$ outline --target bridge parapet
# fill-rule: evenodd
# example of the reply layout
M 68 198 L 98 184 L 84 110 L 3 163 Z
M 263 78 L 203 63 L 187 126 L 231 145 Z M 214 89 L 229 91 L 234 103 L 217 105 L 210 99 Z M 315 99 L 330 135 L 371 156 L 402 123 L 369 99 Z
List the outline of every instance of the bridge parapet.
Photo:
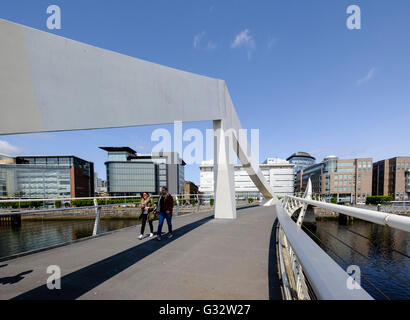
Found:
M 350 299 L 368 300 L 373 298 L 362 288 L 351 290 L 347 284 L 351 276 L 344 270 L 302 230 L 302 226 L 306 211 L 308 205 L 318 207 L 345 215 L 408 232 L 410 232 L 410 217 L 402 216 L 376 211 L 328 203 L 312 199 L 311 185 L 310 180 L 303 196 L 299 197 L 293 196 L 287 196 L 274 207 L 279 221 L 278 254 L 286 299 L 310 299 L 314 298 L 323 299 Z M 299 209 L 300 211 L 296 223 L 291 218 Z M 286 268 L 286 255 L 288 254 L 290 267 Z

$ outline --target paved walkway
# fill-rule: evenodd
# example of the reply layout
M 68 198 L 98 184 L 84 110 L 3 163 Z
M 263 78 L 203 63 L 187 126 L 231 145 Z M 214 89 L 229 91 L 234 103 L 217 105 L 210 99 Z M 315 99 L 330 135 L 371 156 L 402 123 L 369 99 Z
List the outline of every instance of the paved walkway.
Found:
M 215 220 L 210 212 L 177 217 L 173 219 L 175 237 L 158 242 L 154 239 L 137 240 L 137 234 L 135 228 L 125 230 L 89 240 L 14 259 L 0 263 L 0 299 L 185 299 L 281 299 L 276 266 L 275 231 L 274 225 L 275 215 L 272 208 L 258 207 L 238 210 L 238 220 Z M 61 290 L 48 290 L 45 284 L 48 277 L 46 270 L 49 265 L 59 265 L 62 273 Z M 165 223 L 164 230 L 168 230 Z

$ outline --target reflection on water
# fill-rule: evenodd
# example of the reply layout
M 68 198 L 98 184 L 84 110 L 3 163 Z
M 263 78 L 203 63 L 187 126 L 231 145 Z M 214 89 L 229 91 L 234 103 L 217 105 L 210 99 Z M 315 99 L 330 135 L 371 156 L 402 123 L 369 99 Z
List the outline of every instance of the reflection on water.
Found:
M 342 268 L 346 269 L 348 265 L 357 265 L 361 267 L 362 279 L 361 283 L 363 288 L 376 299 L 386 299 L 385 295 L 391 299 L 410 299 L 410 233 L 378 225 L 360 220 L 356 220 L 346 225 L 342 225 L 337 221 L 327 221 L 317 222 L 316 236 L 321 240 L 321 247 L 325 249 L 328 253 Z M 370 284 L 362 278 L 366 277 L 372 283 Z M 353 247 L 353 250 L 347 246 Z M 383 292 L 378 291 L 376 287 Z
M 94 224 L 94 220 L 81 220 L 59 221 L 23 221 L 21 227 L 0 226 L 0 257 L 3 257 L 32 250 L 60 244 L 91 236 L 93 231 Z M 140 221 L 127 219 L 125 220 L 100 220 L 99 233 L 102 233 L 136 225 Z

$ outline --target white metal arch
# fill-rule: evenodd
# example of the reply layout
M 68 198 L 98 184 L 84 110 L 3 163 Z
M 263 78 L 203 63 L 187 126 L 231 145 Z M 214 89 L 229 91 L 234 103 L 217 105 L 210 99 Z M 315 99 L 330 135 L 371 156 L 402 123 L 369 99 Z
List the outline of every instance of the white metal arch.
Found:
M 238 141 L 241 125 L 224 81 L 170 68 L 85 44 L 4 20 L 0 18 L 0 104 L 1 108 L 0 127 L 0 135 L 24 133 L 91 129 L 171 123 L 175 121 L 200 121 L 213 120 L 216 139 L 214 156 L 215 162 L 215 218 L 236 218 L 233 166 L 229 162 L 227 140 L 219 138 L 228 130 L 233 129 L 234 150 L 258 189 L 272 204 L 277 199 L 254 159 L 244 151 L 248 149 L 245 141 Z

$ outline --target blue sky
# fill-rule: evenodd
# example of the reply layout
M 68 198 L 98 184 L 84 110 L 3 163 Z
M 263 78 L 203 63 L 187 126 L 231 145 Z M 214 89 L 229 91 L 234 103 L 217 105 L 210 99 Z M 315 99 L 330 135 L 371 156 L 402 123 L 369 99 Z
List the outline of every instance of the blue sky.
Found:
M 372 157 L 377 160 L 400 155 L 410 156 L 410 2 L 406 0 L 385 1 L 301 0 L 224 0 L 214 1 L 198 0 L 106 1 L 76 0 L 65 1 L 1 0 L 0 5 L 0 17 L 76 40 L 168 66 L 225 80 L 244 128 L 260 128 L 260 160 L 270 156 L 285 158 L 296 151 L 308 151 L 320 161 L 325 155 L 334 154 L 341 158 L 358 157 Z M 19 154 L 73 154 L 94 162 L 98 175 L 104 177 L 106 154 L 99 146 L 130 146 L 141 152 L 149 152 L 155 143 L 150 142 L 151 133 L 157 126 L 87 131 L 5 136 L 0 137 L 0 153 Z M 46 28 L 46 8 L 51 4 L 58 4 L 62 11 L 62 29 L 51 31 Z M 352 4 L 360 5 L 362 13 L 362 30 L 348 30 L 346 26 L 346 8 Z M 186 167 L 186 179 L 199 183 L 199 171 L 196 165 Z M 212 123 L 185 123 L 183 128 L 212 128 Z

